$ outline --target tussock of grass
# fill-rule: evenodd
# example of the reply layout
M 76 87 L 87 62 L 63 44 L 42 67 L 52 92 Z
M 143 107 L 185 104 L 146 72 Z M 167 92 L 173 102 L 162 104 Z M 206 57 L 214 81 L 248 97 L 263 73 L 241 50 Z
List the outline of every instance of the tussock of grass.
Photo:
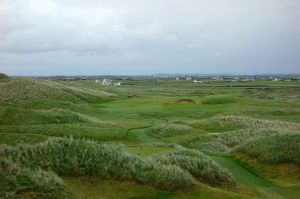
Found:
M 176 151 L 165 154 L 163 154 L 153 157 L 158 161 L 164 164 L 178 165 L 179 166 L 190 173 L 195 177 L 206 183 L 216 186 L 225 185 L 234 185 L 235 183 L 234 179 L 231 173 L 224 169 L 200 151 L 195 150 L 185 149 L 181 147 L 177 147 Z
M 183 190 L 192 188 L 195 183 L 193 177 L 187 172 L 183 171 L 180 167 L 173 165 L 165 165 L 151 159 L 144 159 L 140 157 L 126 153 L 125 149 L 120 145 L 106 144 L 102 144 L 92 141 L 56 138 L 36 145 L 19 145 L 13 148 L 9 147 L 2 147 L 0 154 L 1 158 L 8 158 L 19 167 L 23 168 L 28 168 L 32 170 L 41 169 L 45 171 L 52 171 L 59 175 L 66 176 L 71 176 L 88 175 L 100 177 L 105 179 L 128 180 L 132 180 L 138 183 L 143 184 L 151 185 L 160 189 L 169 190 Z
M 6 199 L 16 198 L 17 195 L 21 193 L 27 192 L 31 194 L 31 198 L 66 198 L 67 196 L 67 192 L 60 178 L 54 173 L 50 171 L 44 171 L 40 169 L 31 169 L 23 167 L 12 162 L 10 159 L 1 157 L 0 162 L 0 198 Z
M 259 162 L 264 163 L 279 164 L 292 163 L 300 166 L 300 134 L 287 134 L 285 135 L 277 135 L 263 138 L 254 140 L 246 144 L 241 146 L 236 149 L 238 151 L 249 155 L 252 157 L 256 158 Z
M 194 129 L 191 127 L 186 125 L 176 124 L 160 124 L 155 126 L 154 126 L 147 130 L 146 132 L 149 136 L 158 137 L 166 137 L 183 134 L 191 132 Z

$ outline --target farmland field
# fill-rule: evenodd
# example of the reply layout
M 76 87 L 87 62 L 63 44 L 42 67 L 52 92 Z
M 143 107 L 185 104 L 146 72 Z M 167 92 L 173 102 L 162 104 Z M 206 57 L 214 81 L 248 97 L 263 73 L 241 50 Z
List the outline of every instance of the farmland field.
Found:
M 204 79 L 202 84 L 184 80 L 177 81 L 173 78 L 141 77 L 111 78 L 122 82 L 122 86 L 104 85 L 95 82 L 96 77 L 90 77 L 86 80 L 66 81 L 55 78 L 44 80 L 33 78 L 18 78 L 2 76 L 0 80 L 0 153 L 1 158 L 0 179 L 0 198 L 105 198 L 109 199 L 126 198 L 130 199 L 147 198 L 175 198 L 290 198 L 300 198 L 300 81 L 272 81 L 266 80 L 246 81 L 214 81 L 209 78 Z

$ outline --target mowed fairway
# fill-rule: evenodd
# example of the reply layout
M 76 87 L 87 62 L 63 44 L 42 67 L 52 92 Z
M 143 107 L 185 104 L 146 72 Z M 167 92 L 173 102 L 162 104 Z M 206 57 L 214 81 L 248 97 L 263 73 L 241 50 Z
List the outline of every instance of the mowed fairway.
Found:
M 132 77 L 124 80 L 121 86 L 105 86 L 95 83 L 94 79 L 67 82 L 55 79 L 45 81 L 28 79 L 21 80 L 7 79 L 0 81 L 1 95 L 0 108 L 1 179 L 2 185 L 0 198 L 107 198 L 111 199 L 124 198 L 192 198 L 300 198 L 300 177 L 297 148 L 300 143 L 290 141 L 298 139 L 300 132 L 300 82 L 274 82 L 263 80 L 248 82 L 212 81 L 206 78 L 203 84 L 196 84 L 186 80 L 176 81 L 170 78 L 136 78 Z M 278 152 L 273 143 L 283 139 L 280 150 L 293 154 L 286 157 Z M 283 165 L 289 165 L 292 178 L 281 175 Z M 245 159 L 239 160 L 237 154 L 242 154 Z M 265 152 L 268 156 L 258 155 L 261 151 Z M 273 168 L 271 176 L 267 168 Z M 25 94 L 19 94 L 21 88 Z M 255 165 L 250 160 L 257 161 Z

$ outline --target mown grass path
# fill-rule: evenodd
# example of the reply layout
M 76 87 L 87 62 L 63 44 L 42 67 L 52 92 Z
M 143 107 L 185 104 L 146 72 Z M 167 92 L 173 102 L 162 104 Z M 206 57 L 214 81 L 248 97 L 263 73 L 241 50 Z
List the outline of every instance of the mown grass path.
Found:
M 292 188 L 288 188 L 277 185 L 261 176 L 260 176 L 253 171 L 237 161 L 237 160 L 232 157 L 224 156 L 211 156 L 212 160 L 213 159 L 225 168 L 226 168 L 230 171 L 231 171 L 238 183 L 254 188 L 260 192 L 265 198 L 280 199 L 294 199 L 299 198 L 299 192 L 294 192 L 296 191 Z

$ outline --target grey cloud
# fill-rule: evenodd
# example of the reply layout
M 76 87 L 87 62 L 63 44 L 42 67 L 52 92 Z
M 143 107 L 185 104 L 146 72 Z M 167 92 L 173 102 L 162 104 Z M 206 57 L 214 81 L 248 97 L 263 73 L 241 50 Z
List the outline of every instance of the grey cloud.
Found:
M 235 73 L 300 72 L 300 31 L 299 12 L 300 0 L 273 1 L 269 0 L 255 0 L 251 1 L 239 0 L 189 0 L 185 1 L 173 0 L 151 0 L 147 1 L 129 0 L 98 1 L 94 0 L 85 1 L 73 0 L 0 0 L 0 71 L 7 72 L 11 74 L 73 74 L 77 73 L 94 74 L 114 73 L 135 74 L 164 72 Z

